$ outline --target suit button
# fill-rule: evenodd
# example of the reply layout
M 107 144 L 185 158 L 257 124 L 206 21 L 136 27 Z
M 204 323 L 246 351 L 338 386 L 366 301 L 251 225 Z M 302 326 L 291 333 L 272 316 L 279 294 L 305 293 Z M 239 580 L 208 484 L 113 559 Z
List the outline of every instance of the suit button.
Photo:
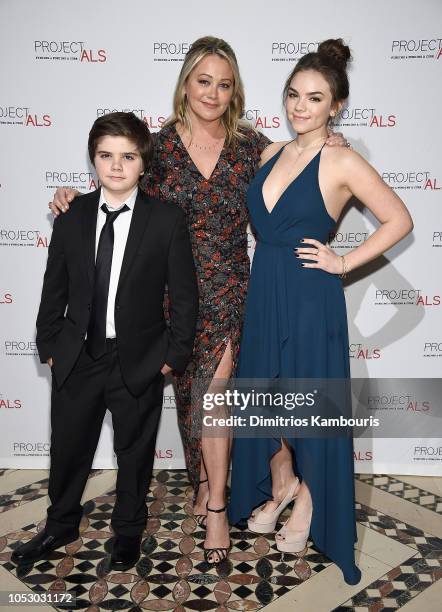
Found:
M 88 304 L 87 307 L 90 312 L 91 309 L 91 304 Z
M 118 304 L 116 307 L 117 312 L 118 311 L 120 310 L 120 306 Z

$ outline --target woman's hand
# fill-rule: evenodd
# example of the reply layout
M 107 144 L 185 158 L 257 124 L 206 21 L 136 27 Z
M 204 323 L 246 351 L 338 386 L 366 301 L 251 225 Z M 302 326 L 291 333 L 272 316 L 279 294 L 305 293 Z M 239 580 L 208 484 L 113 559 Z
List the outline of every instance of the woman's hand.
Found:
M 315 263 L 302 263 L 302 266 L 306 268 L 314 268 L 321 269 L 332 274 L 339 274 L 343 273 L 343 268 L 342 257 L 335 254 L 333 250 L 328 246 L 315 239 L 304 238 L 300 241 L 314 246 L 310 247 L 302 247 L 294 249 L 298 258 L 317 262 Z
M 54 200 L 48 204 L 48 205 L 56 218 L 61 212 L 67 212 L 70 203 L 76 196 L 81 195 L 79 191 L 71 188 L 67 188 L 59 187 L 56 191 L 54 196 Z
M 161 369 L 161 373 L 164 375 L 166 375 L 171 372 L 172 372 L 172 368 L 165 363 Z
M 343 135 L 342 133 L 338 132 L 334 133 L 330 129 L 328 133 L 329 134 L 325 144 L 331 146 L 340 146 L 344 147 L 351 148 L 350 144 Z

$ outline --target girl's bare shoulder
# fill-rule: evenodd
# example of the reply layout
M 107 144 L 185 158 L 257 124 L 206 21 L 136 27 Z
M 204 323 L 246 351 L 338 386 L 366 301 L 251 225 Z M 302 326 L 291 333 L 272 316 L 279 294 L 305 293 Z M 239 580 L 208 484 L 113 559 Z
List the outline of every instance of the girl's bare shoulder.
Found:
M 291 141 L 281 141 L 279 142 L 274 142 L 268 145 L 264 150 L 261 155 L 260 162 L 260 167 L 264 164 L 270 159 L 284 146 Z

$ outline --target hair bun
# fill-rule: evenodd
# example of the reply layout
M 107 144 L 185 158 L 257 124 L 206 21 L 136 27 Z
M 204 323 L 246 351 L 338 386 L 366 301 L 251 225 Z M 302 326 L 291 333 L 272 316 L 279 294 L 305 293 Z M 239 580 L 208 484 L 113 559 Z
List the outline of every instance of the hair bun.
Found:
M 340 38 L 338 39 L 329 39 L 324 41 L 319 44 L 317 52 L 321 57 L 324 60 L 331 64 L 336 64 L 340 69 L 345 69 L 349 60 L 351 59 L 351 53 L 349 47 L 345 45 L 343 40 Z

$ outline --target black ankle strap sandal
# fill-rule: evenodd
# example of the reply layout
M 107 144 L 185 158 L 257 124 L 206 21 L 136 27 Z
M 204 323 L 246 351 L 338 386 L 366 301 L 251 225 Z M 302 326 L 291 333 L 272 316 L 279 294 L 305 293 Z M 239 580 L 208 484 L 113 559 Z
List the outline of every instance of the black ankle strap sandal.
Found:
M 206 514 L 194 514 L 193 517 L 195 520 L 198 526 L 202 528 L 206 528 L 206 524 L 207 516 Z M 199 481 L 199 485 L 208 482 L 208 478 Z
M 204 558 L 206 562 L 210 565 L 217 565 L 227 558 L 232 545 L 229 540 L 229 547 L 204 548 Z M 220 509 L 212 509 L 206 506 L 208 512 L 219 513 L 226 511 L 227 505 Z M 210 562 L 209 557 L 215 554 L 217 555 L 217 559 Z

